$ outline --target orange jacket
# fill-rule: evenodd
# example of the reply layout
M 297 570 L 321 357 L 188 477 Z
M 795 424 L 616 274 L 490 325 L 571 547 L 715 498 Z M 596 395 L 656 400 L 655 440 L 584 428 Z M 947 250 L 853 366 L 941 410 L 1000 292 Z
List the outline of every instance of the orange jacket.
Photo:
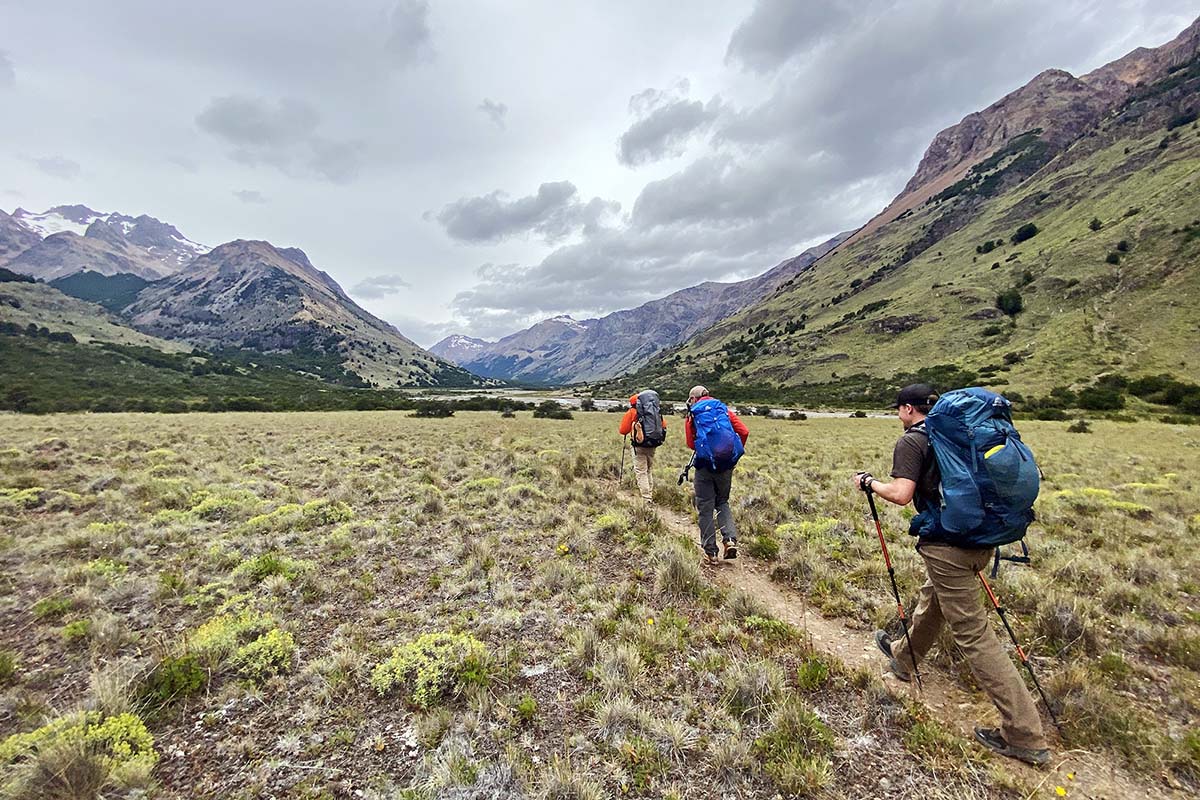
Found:
M 633 424 L 637 418 L 637 414 L 636 403 L 637 395 L 630 396 L 631 407 L 623 416 L 619 425 L 618 432 L 624 436 L 631 433 Z M 662 426 L 665 434 L 667 427 L 667 421 L 665 415 L 662 419 Z

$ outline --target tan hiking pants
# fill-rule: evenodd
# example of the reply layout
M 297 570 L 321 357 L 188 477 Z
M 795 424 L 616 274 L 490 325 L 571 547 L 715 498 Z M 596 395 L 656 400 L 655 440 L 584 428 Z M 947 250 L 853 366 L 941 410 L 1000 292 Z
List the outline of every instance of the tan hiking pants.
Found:
M 965 656 L 977 683 L 989 696 L 1001 714 L 1001 734 L 1010 745 L 1032 749 L 1047 748 L 1038 711 L 1015 665 L 1002 647 L 989 617 L 991 609 L 984 602 L 977 572 L 989 566 L 992 549 L 968 549 L 936 544 L 925 544 L 917 550 L 925 561 L 928 577 L 921 589 L 918 604 L 910 624 L 911 644 L 919 662 L 925 656 L 937 637 L 944 622 L 948 624 L 956 644 Z M 902 635 L 893 645 L 893 655 L 903 669 L 912 670 L 913 660 Z
M 639 491 L 643 499 L 647 501 L 652 501 L 652 469 L 654 457 L 654 448 L 631 446 L 633 454 L 633 466 Z

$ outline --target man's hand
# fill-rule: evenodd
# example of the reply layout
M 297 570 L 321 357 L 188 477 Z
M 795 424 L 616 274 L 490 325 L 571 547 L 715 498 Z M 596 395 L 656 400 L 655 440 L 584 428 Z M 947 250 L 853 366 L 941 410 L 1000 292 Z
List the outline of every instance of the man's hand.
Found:
M 869 491 L 870 481 L 874 480 L 873 476 L 868 472 L 861 472 L 854 473 L 853 479 L 853 484 L 855 489 L 865 492 Z

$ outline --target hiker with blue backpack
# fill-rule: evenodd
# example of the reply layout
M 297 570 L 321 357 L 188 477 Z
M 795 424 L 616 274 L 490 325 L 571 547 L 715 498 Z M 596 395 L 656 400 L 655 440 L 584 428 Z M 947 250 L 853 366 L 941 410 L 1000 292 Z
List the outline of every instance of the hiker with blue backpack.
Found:
M 875 632 L 876 645 L 889 659 L 889 671 L 903 682 L 919 676 L 918 666 L 947 623 L 976 680 L 1000 711 L 1001 728 L 975 727 L 976 740 L 995 752 L 1039 766 L 1049 762 L 1049 750 L 1035 702 L 990 624 L 987 607 L 981 602 L 980 581 L 1012 637 L 1011 628 L 983 573 L 997 547 L 1021 540 L 1033 517 L 1032 506 L 1039 489 L 1039 475 L 1032 455 L 1011 423 L 1010 403 L 1000 395 L 976 388 L 952 391 L 941 397 L 928 385 L 916 384 L 902 388 L 894 404 L 905 432 L 895 444 L 890 482 L 880 481 L 867 472 L 854 473 L 854 487 L 867 493 L 893 584 L 905 636 L 893 641 L 884 630 Z M 905 619 L 872 494 L 902 507 L 912 500 L 918 513 L 911 519 L 909 534 L 917 537 L 917 550 L 925 563 L 927 575 L 910 625 Z M 1016 649 L 1041 694 L 1041 688 L 1022 648 Z
M 703 385 L 691 388 L 687 402 L 688 412 L 685 424 L 685 436 L 687 447 L 695 452 L 690 466 L 695 466 L 694 502 L 699 514 L 700 542 L 705 554 L 705 563 L 713 566 L 722 562 L 716 542 L 716 528 L 720 528 L 723 544 L 723 557 L 730 560 L 737 557 L 737 533 L 729 502 L 734 467 L 742 455 L 749 431 L 735 413 L 718 400 L 711 397 Z

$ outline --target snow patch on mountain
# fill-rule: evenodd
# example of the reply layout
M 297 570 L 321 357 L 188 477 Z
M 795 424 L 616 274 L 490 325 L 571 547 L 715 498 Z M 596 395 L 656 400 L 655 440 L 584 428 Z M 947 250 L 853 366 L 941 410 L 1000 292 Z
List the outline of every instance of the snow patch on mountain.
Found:
M 33 213 L 21 208 L 16 209 L 11 216 L 20 224 L 28 230 L 44 238 L 57 233 L 68 232 L 83 236 L 91 223 L 104 216 L 93 211 L 84 215 L 62 213 L 62 207 L 55 207 L 45 212 L 39 213 Z

